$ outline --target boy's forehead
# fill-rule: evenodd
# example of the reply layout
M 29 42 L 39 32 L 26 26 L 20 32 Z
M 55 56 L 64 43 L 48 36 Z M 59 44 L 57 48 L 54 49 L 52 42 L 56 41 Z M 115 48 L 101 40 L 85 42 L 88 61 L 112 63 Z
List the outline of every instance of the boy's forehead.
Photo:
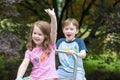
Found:
M 63 26 L 65 27 L 63 28 L 68 27 L 76 27 L 72 22 Z

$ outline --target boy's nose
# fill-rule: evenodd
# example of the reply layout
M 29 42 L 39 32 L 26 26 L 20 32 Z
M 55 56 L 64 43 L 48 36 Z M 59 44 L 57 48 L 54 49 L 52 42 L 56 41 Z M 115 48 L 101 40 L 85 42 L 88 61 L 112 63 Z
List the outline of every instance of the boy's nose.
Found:
M 69 32 L 72 30 L 68 29 L 68 33 Z

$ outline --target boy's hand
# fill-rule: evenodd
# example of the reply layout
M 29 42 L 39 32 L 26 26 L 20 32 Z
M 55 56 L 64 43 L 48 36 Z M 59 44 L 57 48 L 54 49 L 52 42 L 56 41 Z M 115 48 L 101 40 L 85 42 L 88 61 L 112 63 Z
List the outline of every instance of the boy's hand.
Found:
M 51 11 L 51 9 L 45 9 L 45 12 L 48 13 L 48 14 L 50 17 L 55 16 L 54 7 Z
M 73 50 L 69 50 L 68 53 L 70 55 L 77 53 Z

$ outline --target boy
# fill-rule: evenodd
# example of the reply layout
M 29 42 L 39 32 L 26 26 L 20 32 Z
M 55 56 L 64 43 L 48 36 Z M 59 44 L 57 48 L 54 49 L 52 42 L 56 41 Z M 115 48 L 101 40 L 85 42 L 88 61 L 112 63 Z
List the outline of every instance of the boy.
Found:
M 74 54 L 76 55 L 78 59 L 77 70 L 76 80 L 84 80 L 85 76 L 85 73 L 83 65 L 82 58 L 85 58 L 86 56 L 87 50 L 83 40 L 80 38 L 75 38 L 75 36 L 79 31 L 79 25 L 77 20 L 72 18 L 68 18 L 68 20 L 67 18 L 63 24 L 63 28 L 62 28 L 65 38 L 62 38 L 57 41 L 57 48 L 58 50 L 67 51 L 68 53 L 69 54 L 59 53 L 58 54 L 59 60 L 61 65 L 59 66 L 57 70 L 58 76 L 60 78 L 70 78 L 70 80 L 75 80 L 73 79 L 74 63 L 74 57 L 71 55 Z

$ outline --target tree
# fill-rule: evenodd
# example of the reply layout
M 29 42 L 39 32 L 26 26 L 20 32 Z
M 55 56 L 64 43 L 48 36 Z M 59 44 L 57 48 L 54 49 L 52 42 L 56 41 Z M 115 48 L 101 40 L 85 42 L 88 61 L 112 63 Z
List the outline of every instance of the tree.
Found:
M 39 19 L 48 20 L 48 15 L 47 17 L 45 12 L 44 14 L 44 9 L 50 7 L 54 7 L 57 16 L 58 24 L 58 38 L 63 37 L 64 37 L 62 31 L 62 21 L 69 17 L 73 17 L 77 19 L 79 21 L 80 29 L 80 30 L 84 28 L 84 31 L 80 32 L 81 34 L 77 36 L 80 37 L 85 36 L 89 31 L 89 33 L 85 38 L 86 43 L 89 45 L 90 45 L 90 41 L 96 39 L 94 40 L 98 40 L 98 41 L 102 39 L 103 40 L 103 44 L 105 44 L 104 41 L 106 39 L 107 35 L 115 33 L 118 37 L 113 41 L 117 41 L 118 46 L 119 44 L 119 30 L 120 22 L 119 24 L 120 14 L 119 10 L 120 6 L 119 5 L 120 1 L 118 0 L 110 0 L 112 1 L 106 0 L 68 0 L 30 0 L 2 0 L 1 10 L 0 15 L 1 13 L 1 20 L 4 18 L 10 19 L 15 22 L 23 24 L 28 24 L 33 22 Z M 117 52 L 119 53 L 119 45 L 118 48 Z M 98 51 L 103 51 L 103 49 L 102 49 Z M 96 45 L 99 44 L 98 42 Z M 99 46 L 102 47 L 104 46 Z M 99 52 L 102 53 L 104 52 Z M 112 38 L 114 38 L 113 36 Z M 15 13 L 12 13 L 13 12 Z M 113 50 L 113 47 L 112 48 Z

